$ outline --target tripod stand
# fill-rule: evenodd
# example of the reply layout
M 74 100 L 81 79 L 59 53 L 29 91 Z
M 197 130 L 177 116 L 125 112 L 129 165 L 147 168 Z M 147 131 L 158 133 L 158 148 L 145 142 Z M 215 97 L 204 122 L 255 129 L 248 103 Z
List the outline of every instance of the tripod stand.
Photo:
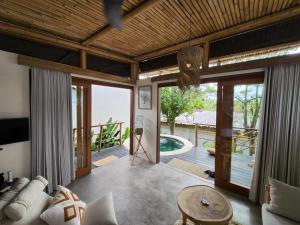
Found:
M 137 141 L 136 149 L 134 153 L 133 154 L 132 164 L 131 165 L 135 164 L 134 163 L 135 158 L 140 154 L 144 153 L 148 159 L 149 161 L 150 162 L 151 162 L 150 157 L 149 159 L 148 153 L 144 148 L 141 142 L 143 134 L 143 128 L 136 128 L 134 132 L 134 135 Z

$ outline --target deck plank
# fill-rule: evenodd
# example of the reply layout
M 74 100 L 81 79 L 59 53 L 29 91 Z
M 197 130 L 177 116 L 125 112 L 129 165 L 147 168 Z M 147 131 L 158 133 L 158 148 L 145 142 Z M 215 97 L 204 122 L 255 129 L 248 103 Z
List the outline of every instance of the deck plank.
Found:
M 161 156 L 161 162 L 166 164 L 170 161 L 175 158 L 199 165 L 208 170 L 215 171 L 215 157 L 208 154 L 208 153 L 204 147 L 193 147 L 191 150 L 185 153 L 176 155 L 166 156 Z M 240 184 L 247 187 L 250 187 L 252 178 L 253 168 L 248 167 L 248 163 L 252 160 L 252 157 L 246 155 L 238 154 L 233 154 L 232 166 L 231 179 L 232 182 Z

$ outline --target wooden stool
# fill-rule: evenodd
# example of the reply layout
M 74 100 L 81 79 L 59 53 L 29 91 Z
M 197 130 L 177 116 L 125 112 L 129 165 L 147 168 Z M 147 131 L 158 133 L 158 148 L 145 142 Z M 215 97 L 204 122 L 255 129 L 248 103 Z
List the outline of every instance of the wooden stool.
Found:
M 143 134 L 143 128 L 136 128 L 134 132 L 134 135 L 137 141 L 136 149 L 134 153 L 133 154 L 132 164 L 131 165 L 135 164 L 134 163 L 134 159 L 139 155 L 137 154 L 143 153 L 145 154 L 149 161 L 150 162 L 151 162 L 150 157 L 149 159 L 148 153 L 144 148 L 141 142 Z M 142 151 L 142 152 L 140 151 L 141 149 Z

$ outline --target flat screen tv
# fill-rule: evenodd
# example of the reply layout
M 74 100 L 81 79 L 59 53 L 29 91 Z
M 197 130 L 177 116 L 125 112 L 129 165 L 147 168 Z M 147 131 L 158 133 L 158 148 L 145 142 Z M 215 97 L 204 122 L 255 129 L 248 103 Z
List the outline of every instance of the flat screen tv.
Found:
M 15 118 L 13 119 L 0 119 L 0 145 L 2 145 L 20 142 L 27 141 L 29 140 L 29 119 L 27 118 Z

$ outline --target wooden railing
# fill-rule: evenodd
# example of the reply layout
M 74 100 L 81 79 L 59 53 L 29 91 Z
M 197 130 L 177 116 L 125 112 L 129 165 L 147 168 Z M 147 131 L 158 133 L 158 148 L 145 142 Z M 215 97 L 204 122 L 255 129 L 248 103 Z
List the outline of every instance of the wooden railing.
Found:
M 251 150 L 255 149 L 256 145 L 256 141 L 258 133 L 258 130 L 254 128 L 249 128 L 233 127 L 232 130 L 232 152 L 236 152 L 238 146 L 240 151 L 248 149 Z M 216 129 L 216 125 L 206 124 L 192 124 L 180 123 L 176 123 L 175 128 L 179 128 L 194 129 L 195 141 L 194 145 L 197 147 L 199 146 L 199 140 L 205 141 L 203 142 L 205 143 L 211 143 L 213 146 L 215 142 Z M 210 133 L 214 137 L 211 139 L 207 139 L 209 138 L 202 137 L 199 135 L 200 131 L 204 131 Z M 167 125 L 167 122 L 161 120 L 161 124 L 166 125 Z
M 92 141 L 94 136 L 98 137 L 99 135 L 99 140 L 95 142 L 96 147 L 99 151 L 100 150 L 103 143 L 107 143 L 106 142 L 115 140 L 116 141 L 120 144 L 118 145 L 122 145 L 122 124 L 124 124 L 124 122 L 113 122 L 115 123 L 110 123 L 95 125 L 91 126 L 91 130 L 90 132 Z M 111 125 L 117 125 L 117 131 L 116 135 L 114 135 L 108 138 L 106 138 L 103 136 L 104 132 L 104 129 Z M 79 128 L 73 128 L 73 143 L 75 147 L 77 144 L 77 129 Z M 99 128 L 99 133 L 94 132 L 95 128 Z M 81 129 L 83 129 L 82 127 Z M 113 131 L 115 131 L 114 129 Z
M 232 139 L 232 148 L 233 152 L 237 152 L 237 146 L 244 148 L 240 150 L 245 150 L 251 148 L 255 148 L 256 146 L 256 142 L 258 131 L 257 129 L 253 128 L 247 128 L 233 127 L 232 130 L 233 130 Z M 213 130 L 215 131 L 211 133 L 215 133 L 216 127 L 215 125 L 201 124 L 194 124 L 195 134 L 195 146 L 198 147 L 198 141 L 202 138 L 198 138 L 199 128 L 203 127 L 207 130 L 208 129 Z M 206 141 L 211 141 L 213 140 L 203 139 Z M 239 143 L 236 141 L 240 140 L 240 142 Z M 245 139 L 242 142 L 241 139 Z

